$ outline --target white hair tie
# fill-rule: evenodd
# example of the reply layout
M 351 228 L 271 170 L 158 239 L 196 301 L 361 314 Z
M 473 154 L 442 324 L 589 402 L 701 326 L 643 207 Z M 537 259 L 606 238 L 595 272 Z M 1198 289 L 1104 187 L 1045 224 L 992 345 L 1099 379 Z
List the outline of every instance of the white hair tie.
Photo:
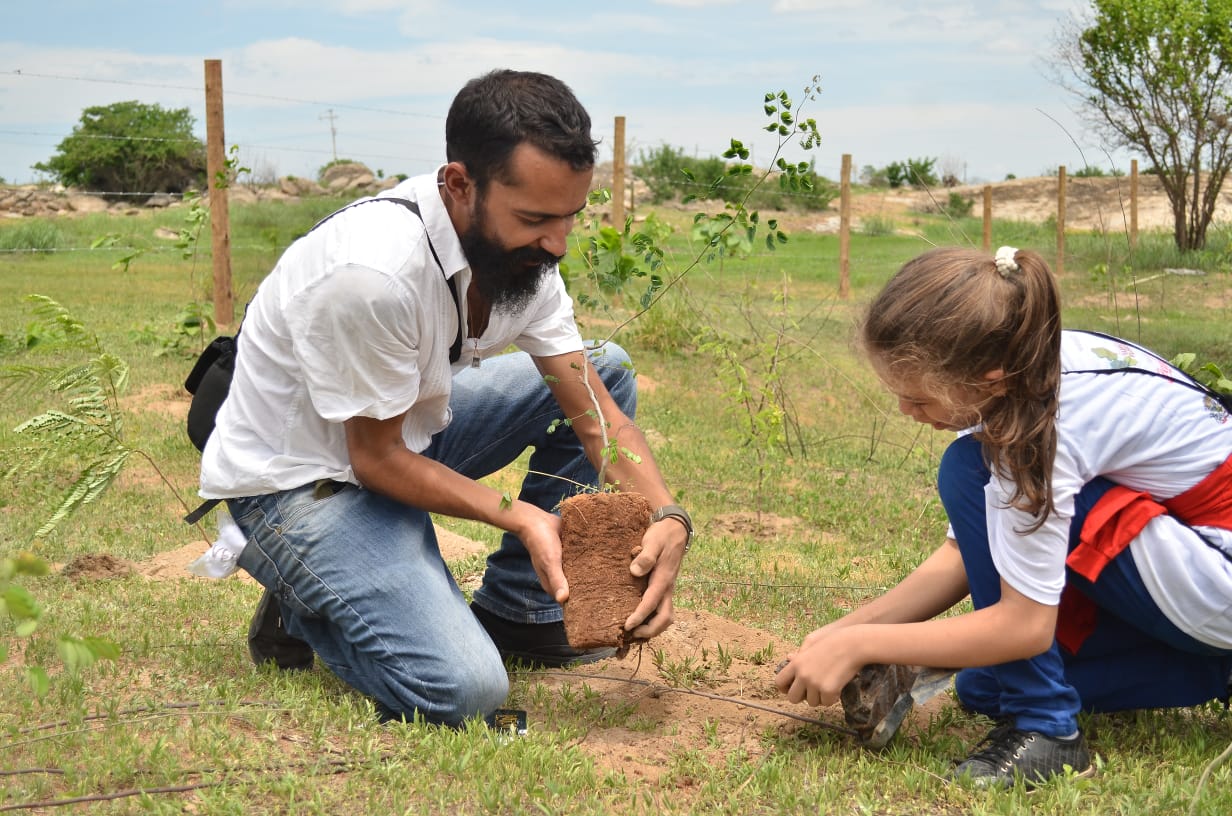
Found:
M 994 258 L 995 265 L 999 274 L 1007 278 L 1020 271 L 1020 267 L 1015 259 L 1018 249 L 1010 246 L 1002 246 L 996 252 Z

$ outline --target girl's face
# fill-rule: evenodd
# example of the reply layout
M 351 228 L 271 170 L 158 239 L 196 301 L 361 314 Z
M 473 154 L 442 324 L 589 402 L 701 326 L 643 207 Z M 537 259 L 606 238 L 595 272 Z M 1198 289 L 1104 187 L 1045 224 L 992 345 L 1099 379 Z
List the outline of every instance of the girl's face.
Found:
M 1002 383 L 1003 374 L 999 369 L 985 375 L 988 385 L 974 388 L 954 386 L 940 393 L 927 390 L 919 380 L 903 380 L 886 383 L 898 400 L 898 407 L 901 412 L 918 422 L 931 425 L 938 430 L 959 431 L 972 427 L 980 422 L 981 417 L 996 400 L 1006 392 Z

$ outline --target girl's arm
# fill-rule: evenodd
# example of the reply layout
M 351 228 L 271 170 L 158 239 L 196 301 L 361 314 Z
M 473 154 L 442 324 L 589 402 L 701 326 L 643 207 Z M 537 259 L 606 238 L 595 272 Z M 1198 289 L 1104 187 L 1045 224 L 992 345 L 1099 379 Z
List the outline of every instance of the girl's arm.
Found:
M 947 597 L 944 588 L 935 590 L 921 584 L 915 601 L 885 602 L 891 593 L 874 602 L 879 607 L 871 612 L 859 611 L 811 634 L 776 678 L 776 685 L 793 702 L 807 701 L 811 705 L 827 705 L 837 701 L 842 687 L 867 663 L 893 663 L 953 668 L 992 665 L 1035 656 L 1052 646 L 1055 630 L 1057 607 L 1043 605 L 1027 598 L 1002 581 L 1000 601 L 990 607 L 950 618 L 909 622 L 905 612 L 924 613 Z M 929 563 L 944 564 L 951 557 L 942 548 L 891 592 L 915 580 Z
M 955 540 L 947 538 L 941 546 L 896 586 L 874 600 L 810 634 L 802 645 L 806 648 L 812 639 L 824 632 L 857 624 L 874 623 L 897 623 L 916 622 L 930 619 L 949 609 L 968 595 L 967 580 L 960 553 Z

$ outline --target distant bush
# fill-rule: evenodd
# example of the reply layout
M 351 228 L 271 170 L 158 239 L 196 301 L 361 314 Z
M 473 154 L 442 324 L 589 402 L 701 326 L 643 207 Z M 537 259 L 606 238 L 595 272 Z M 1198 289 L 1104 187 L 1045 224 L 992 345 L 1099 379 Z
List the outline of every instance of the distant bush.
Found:
M 889 182 L 885 168 L 877 168 L 872 165 L 865 165 L 860 172 L 859 178 L 860 182 L 869 186 L 876 188 L 884 188 L 889 186 Z
M 1102 167 L 1087 165 L 1074 172 L 1074 177 L 1079 178 L 1092 178 L 1119 177 L 1124 175 L 1124 171 L 1115 168 L 1105 171 Z
M 956 192 L 950 192 L 946 203 L 940 207 L 942 214 L 954 219 L 966 218 L 970 216 L 973 210 L 974 204 L 973 198 L 969 197 L 964 197 Z
M 893 219 L 887 216 L 877 215 L 872 215 L 862 219 L 860 230 L 862 234 L 872 237 L 890 235 L 894 234 L 896 228 Z
M 936 157 L 922 157 L 898 162 L 893 162 L 885 167 L 885 173 L 889 187 L 896 188 L 907 186 L 933 187 L 938 186 L 939 182 L 935 169 Z
M 749 196 L 746 204 L 749 209 L 784 210 L 790 209 L 821 210 L 827 208 L 838 192 L 836 185 L 815 173 L 812 164 L 805 165 L 792 175 L 785 173 L 769 179 L 749 195 L 760 179 L 760 174 L 744 171 L 747 165 L 731 164 L 719 157 L 700 158 L 687 156 L 682 149 L 664 144 L 657 148 L 639 153 L 639 161 L 632 168 L 634 177 L 646 184 L 653 204 L 675 199 L 721 200 L 730 203 L 739 203 Z M 793 190 L 790 182 L 794 179 L 796 186 Z
M 59 143 L 56 154 L 45 162 L 34 165 L 35 170 L 48 173 L 64 185 L 111 193 L 182 192 L 203 181 L 206 169 L 205 145 L 192 133 L 195 122 L 188 108 L 166 109 L 154 104 L 126 101 L 85 109 L 72 133 Z

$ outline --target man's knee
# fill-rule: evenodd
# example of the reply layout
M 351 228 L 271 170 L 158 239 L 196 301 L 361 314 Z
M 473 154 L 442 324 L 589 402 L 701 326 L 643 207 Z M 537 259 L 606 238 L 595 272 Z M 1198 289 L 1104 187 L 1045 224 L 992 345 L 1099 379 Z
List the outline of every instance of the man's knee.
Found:
M 508 676 L 501 661 L 472 661 L 459 657 L 447 678 L 442 678 L 437 682 L 417 682 L 411 679 L 390 689 L 396 700 L 382 701 L 383 707 L 391 712 L 394 719 L 411 719 L 417 714 L 430 723 L 455 727 L 474 717 L 486 717 L 503 704 L 509 692 Z
M 495 670 L 489 670 L 458 679 L 456 690 L 444 704 L 440 712 L 441 721 L 451 726 L 461 725 L 465 720 L 475 717 L 487 717 L 504 703 L 509 693 L 508 676 L 502 664 Z

